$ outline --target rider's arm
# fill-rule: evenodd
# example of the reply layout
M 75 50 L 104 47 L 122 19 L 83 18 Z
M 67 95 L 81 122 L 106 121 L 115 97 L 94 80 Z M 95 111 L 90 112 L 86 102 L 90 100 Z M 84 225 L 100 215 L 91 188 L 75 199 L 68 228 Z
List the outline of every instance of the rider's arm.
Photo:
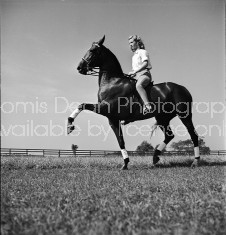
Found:
M 140 68 L 132 71 L 128 73 L 130 74 L 129 75 L 133 77 L 133 76 L 137 75 L 135 74 L 141 71 L 147 67 L 148 63 L 148 61 L 146 60 L 144 61 L 142 62 L 144 63 L 142 63 Z
M 143 70 L 147 67 L 148 63 L 148 61 L 146 60 L 144 61 L 142 62 L 144 63 L 142 63 L 140 68 L 132 71 L 128 73 L 130 74 L 129 75 L 133 77 L 133 76 L 137 75 L 135 74 Z
M 138 55 L 139 59 L 140 57 L 141 63 L 139 61 L 139 66 L 134 66 L 137 68 L 135 69 L 131 72 L 130 71 L 129 75 L 134 76 L 136 75 L 136 73 L 140 72 L 145 69 L 147 69 L 145 68 L 151 69 L 152 67 L 149 61 L 150 60 L 149 57 L 148 52 L 145 50 L 141 49 L 140 51 L 139 49 Z
M 136 73 L 140 72 L 146 68 L 148 64 L 148 61 L 146 60 L 144 61 L 143 62 L 140 67 L 140 68 L 134 71 L 134 73 Z

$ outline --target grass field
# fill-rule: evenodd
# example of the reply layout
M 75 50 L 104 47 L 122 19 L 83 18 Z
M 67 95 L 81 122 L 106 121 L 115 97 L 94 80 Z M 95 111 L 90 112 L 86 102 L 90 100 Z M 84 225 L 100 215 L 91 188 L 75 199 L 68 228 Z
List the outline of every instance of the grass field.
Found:
M 1 162 L 1 234 L 49 234 L 101 234 L 105 235 L 110 234 L 143 234 L 173 234 L 177 235 L 184 234 L 218 234 L 226 234 L 226 186 L 225 177 L 226 163 L 224 157 L 214 156 L 204 156 L 199 168 L 189 168 L 192 161 L 189 157 L 163 157 L 158 167 L 153 168 L 149 157 L 131 157 L 130 171 L 119 171 L 123 159 L 118 157 L 112 158 L 97 157 L 93 158 L 85 157 L 81 158 L 27 157 L 14 157 L 2 157 Z

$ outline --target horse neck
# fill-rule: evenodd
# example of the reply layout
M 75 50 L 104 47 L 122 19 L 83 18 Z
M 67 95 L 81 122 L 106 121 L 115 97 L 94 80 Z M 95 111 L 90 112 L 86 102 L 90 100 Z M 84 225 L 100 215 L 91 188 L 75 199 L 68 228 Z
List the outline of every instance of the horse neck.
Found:
M 116 57 L 110 50 L 105 47 L 104 47 L 105 49 L 103 55 L 104 55 L 102 60 L 103 62 L 102 66 L 100 67 L 99 78 L 99 85 L 103 80 L 107 81 L 114 77 L 114 78 L 119 77 L 119 78 L 123 76 L 123 72 L 120 64 Z

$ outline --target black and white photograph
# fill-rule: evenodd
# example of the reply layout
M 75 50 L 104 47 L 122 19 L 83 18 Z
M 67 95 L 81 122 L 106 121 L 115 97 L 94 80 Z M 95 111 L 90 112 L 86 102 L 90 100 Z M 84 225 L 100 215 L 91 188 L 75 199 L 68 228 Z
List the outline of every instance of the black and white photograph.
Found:
M 226 9 L 225 0 L 0 0 L 1 24 L 1 235 L 9 235 L 81 235 L 220 235 L 226 234 L 226 68 L 225 63 Z

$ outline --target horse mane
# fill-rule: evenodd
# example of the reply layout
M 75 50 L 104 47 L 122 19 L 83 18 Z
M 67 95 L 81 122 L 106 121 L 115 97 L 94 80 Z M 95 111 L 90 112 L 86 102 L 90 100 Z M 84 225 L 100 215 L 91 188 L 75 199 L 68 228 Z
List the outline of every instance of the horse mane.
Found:
M 112 71 L 116 74 L 121 75 L 119 76 L 123 75 L 123 71 L 121 66 L 117 58 L 112 51 L 103 45 L 102 46 L 105 50 L 106 55 L 105 55 L 109 62 L 113 64 L 112 66 L 111 64 L 111 68 L 115 71 Z

